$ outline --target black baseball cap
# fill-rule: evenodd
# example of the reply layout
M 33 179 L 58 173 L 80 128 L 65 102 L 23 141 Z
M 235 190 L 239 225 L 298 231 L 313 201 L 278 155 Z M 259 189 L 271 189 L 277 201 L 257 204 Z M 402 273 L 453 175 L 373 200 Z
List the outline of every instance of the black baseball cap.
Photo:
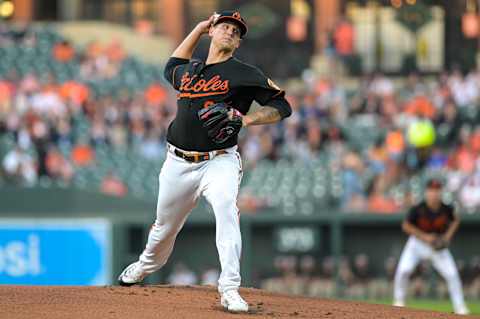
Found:
M 436 178 L 432 178 L 428 180 L 426 186 L 427 188 L 436 189 L 442 189 L 443 187 L 443 183 L 440 179 Z
M 221 22 L 226 21 L 230 21 L 235 23 L 239 26 L 241 33 L 240 37 L 242 38 L 247 34 L 248 28 L 245 20 L 241 16 L 239 11 L 231 10 L 225 10 L 218 13 L 214 13 L 217 15 L 214 19 L 213 25 L 215 25 Z

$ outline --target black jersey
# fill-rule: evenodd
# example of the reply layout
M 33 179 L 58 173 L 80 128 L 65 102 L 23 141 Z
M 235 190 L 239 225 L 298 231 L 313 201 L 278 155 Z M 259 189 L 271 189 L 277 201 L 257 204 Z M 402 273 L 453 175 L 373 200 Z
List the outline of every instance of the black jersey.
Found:
M 428 233 L 432 233 L 441 234 L 445 233 L 449 226 L 451 222 L 455 219 L 453 206 L 442 203 L 436 212 L 434 211 L 430 208 L 429 208 L 425 202 L 421 202 L 421 203 L 411 208 L 407 216 L 407 221 L 409 222 L 421 230 Z
M 232 57 L 223 62 L 206 65 L 204 62 L 171 57 L 168 61 L 164 73 L 165 78 L 178 92 L 178 108 L 176 116 L 168 128 L 167 141 L 175 146 L 188 151 L 209 151 L 231 147 L 237 144 L 237 136 L 233 137 L 222 144 L 215 144 L 208 136 L 206 131 L 196 113 L 202 108 L 215 103 L 224 102 L 246 115 L 254 99 L 261 105 L 266 105 L 276 108 L 279 112 L 282 118 L 289 116 L 291 112 L 291 108 L 285 97 L 285 92 L 278 87 L 257 68 L 242 62 Z

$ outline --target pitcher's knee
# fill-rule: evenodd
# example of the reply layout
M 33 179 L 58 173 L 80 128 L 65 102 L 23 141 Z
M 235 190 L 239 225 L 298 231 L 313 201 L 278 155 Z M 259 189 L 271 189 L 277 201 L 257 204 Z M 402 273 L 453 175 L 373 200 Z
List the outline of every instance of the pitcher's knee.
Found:
M 236 208 L 236 196 L 232 196 L 231 194 L 220 194 L 212 203 L 213 208 L 216 209 L 222 210 Z
M 213 205 L 212 206 L 215 213 L 216 220 L 221 222 L 222 226 L 224 224 L 236 224 L 238 223 L 239 215 L 239 211 L 236 205 L 236 201 L 229 201 L 225 200 L 220 202 Z

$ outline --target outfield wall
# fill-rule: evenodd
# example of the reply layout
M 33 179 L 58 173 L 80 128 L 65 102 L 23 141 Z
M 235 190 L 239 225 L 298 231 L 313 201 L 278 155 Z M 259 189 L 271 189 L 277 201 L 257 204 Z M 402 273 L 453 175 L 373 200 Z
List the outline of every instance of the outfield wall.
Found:
M 144 247 L 150 227 L 154 220 L 155 204 L 129 199 L 118 199 L 95 193 L 81 192 L 64 189 L 17 189 L 1 188 L 0 193 L 0 283 L 37 284 L 109 284 L 114 282 L 116 277 L 123 267 L 136 259 Z M 285 216 L 273 209 L 253 215 L 242 215 L 241 220 L 243 242 L 242 265 L 243 281 L 246 286 L 254 285 L 254 280 L 272 271 L 274 257 L 281 254 L 310 254 L 319 259 L 328 255 L 339 257 L 343 255 L 351 257 L 359 253 L 365 253 L 370 257 L 373 269 L 380 271 L 387 256 L 398 257 L 407 237 L 399 230 L 403 214 L 390 215 L 350 214 L 324 210 L 310 216 Z M 150 277 L 147 282 L 155 283 L 164 280 L 175 262 L 180 260 L 199 273 L 209 267 L 218 267 L 218 258 L 215 246 L 215 229 L 213 213 L 202 201 L 190 216 L 184 228 L 179 235 L 170 261 L 163 270 Z M 452 252 L 456 258 L 466 258 L 479 253 L 478 246 L 480 239 L 480 214 L 463 216 L 460 230 L 452 244 Z M 76 282 L 72 276 L 58 276 L 59 269 L 65 269 L 65 273 L 77 274 L 86 280 Z M 95 268 L 98 273 L 82 277 L 86 273 L 91 273 Z M 18 267 L 26 271 L 18 271 Z

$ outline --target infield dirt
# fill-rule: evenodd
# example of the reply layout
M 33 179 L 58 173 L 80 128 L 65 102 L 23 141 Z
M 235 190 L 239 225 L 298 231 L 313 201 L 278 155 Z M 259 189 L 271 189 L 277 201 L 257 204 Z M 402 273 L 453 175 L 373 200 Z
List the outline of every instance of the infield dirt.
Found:
M 158 285 L 137 286 L 128 288 L 115 286 L 97 287 L 49 286 L 12 286 L 0 285 L 0 318 L 5 319 L 128 319 L 163 319 L 198 318 L 202 319 L 231 318 L 235 319 L 250 318 L 313 318 L 344 319 L 436 319 L 459 318 L 479 318 L 471 316 L 458 316 L 451 314 L 355 302 L 309 298 L 276 294 L 254 289 L 241 289 L 241 294 L 250 306 L 249 314 L 231 314 L 224 311 L 220 305 L 218 293 L 214 287 L 185 287 Z

